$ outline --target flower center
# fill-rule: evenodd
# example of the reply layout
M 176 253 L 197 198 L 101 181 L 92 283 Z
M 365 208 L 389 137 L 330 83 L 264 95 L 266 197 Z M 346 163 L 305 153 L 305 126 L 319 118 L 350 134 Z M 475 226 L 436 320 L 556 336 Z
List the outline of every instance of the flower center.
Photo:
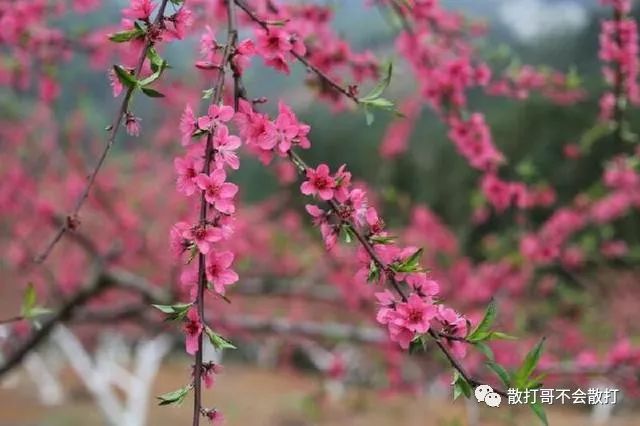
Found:
M 408 318 L 410 323 L 416 323 L 421 322 L 423 318 L 423 314 L 421 310 L 413 309 L 412 308 L 409 312 Z
M 189 335 L 194 335 L 200 332 L 199 324 L 198 323 L 194 321 L 189 321 L 191 322 L 186 323 L 184 328 L 186 333 Z
M 326 177 L 322 176 L 315 178 L 315 186 L 319 189 L 324 189 L 328 187 L 329 185 L 329 181 Z
M 206 230 L 204 226 L 199 226 L 194 229 L 194 235 L 197 240 L 200 240 L 205 238 L 206 234 Z

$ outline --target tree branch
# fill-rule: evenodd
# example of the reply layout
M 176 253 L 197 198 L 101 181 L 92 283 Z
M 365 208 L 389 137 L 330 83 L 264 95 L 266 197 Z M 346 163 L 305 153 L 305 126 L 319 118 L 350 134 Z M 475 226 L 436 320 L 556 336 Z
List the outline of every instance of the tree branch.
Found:
M 82 193 L 76 203 L 73 209 L 66 217 L 66 219 L 56 232 L 53 237 L 42 252 L 33 260 L 37 263 L 41 263 L 45 261 L 59 241 L 67 231 L 75 229 L 78 225 L 78 215 L 82 207 L 88 198 L 97 176 L 103 165 L 114 143 L 124 117 L 126 113 L 135 88 L 131 86 L 127 90 L 119 109 L 111 124 L 109 137 L 96 165 L 88 178 L 88 181 Z M 154 42 L 151 38 L 148 38 L 138 60 L 134 74 L 137 78 L 141 71 L 149 49 L 153 46 Z M 161 23 L 168 0 L 163 0 L 153 25 L 157 26 Z

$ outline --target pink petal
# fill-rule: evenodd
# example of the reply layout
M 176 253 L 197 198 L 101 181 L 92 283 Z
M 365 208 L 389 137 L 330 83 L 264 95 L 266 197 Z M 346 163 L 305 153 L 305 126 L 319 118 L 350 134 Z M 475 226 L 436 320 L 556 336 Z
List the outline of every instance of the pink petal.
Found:
M 220 192 L 219 193 L 222 199 L 223 198 L 233 198 L 236 194 L 238 191 L 238 186 L 232 183 L 223 183 L 220 188 Z
M 188 335 L 187 334 L 185 344 L 186 342 L 186 352 L 190 354 L 191 355 L 196 355 L 194 354 L 198 351 L 199 341 L 199 337 L 200 333 L 196 334 L 198 335 Z
M 221 185 L 226 179 L 226 173 L 221 169 L 216 169 L 211 173 L 210 177 L 212 182 L 217 186 Z
M 222 252 L 217 255 L 217 264 L 223 268 L 224 269 L 226 269 L 230 267 L 233 262 L 234 258 L 234 256 L 233 252 L 227 251 L 223 252 Z
M 334 195 L 334 191 L 331 189 L 322 189 L 324 190 L 320 190 L 319 193 L 320 198 L 326 201 L 330 200 L 332 199 Z
M 200 189 L 205 190 L 210 186 L 210 179 L 207 175 L 203 174 L 199 174 L 198 176 L 194 178 L 196 184 Z
M 232 201 L 224 199 L 219 199 L 213 201 L 214 206 L 219 212 L 227 214 L 231 214 L 235 212 L 235 207 Z
M 308 181 L 306 181 L 302 183 L 300 188 L 302 193 L 306 195 L 312 195 L 316 192 L 316 188 Z
M 197 119 L 197 123 L 198 127 L 199 128 L 203 130 L 208 130 L 211 126 L 212 122 L 211 117 L 207 116 L 202 116 Z
M 206 254 L 209 252 L 210 248 L 210 244 L 205 240 L 199 240 L 201 241 L 196 241 L 196 244 L 199 250 L 202 254 Z

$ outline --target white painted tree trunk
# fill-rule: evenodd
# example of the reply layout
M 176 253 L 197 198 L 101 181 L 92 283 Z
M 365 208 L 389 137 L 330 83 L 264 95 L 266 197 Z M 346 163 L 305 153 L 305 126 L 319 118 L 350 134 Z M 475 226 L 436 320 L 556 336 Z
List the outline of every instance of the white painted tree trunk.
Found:
M 133 371 L 128 371 L 120 362 L 127 362 L 129 358 L 126 354 L 113 338 L 106 340 L 107 345 L 100 345 L 94 360 L 71 331 L 60 325 L 51 336 L 53 340 L 61 350 L 76 373 L 83 382 L 103 414 L 108 424 L 116 426 L 142 426 L 146 425 L 151 387 L 164 357 L 171 348 L 171 337 L 164 335 L 160 335 L 150 340 L 144 341 L 137 344 L 134 357 L 135 363 Z M 113 387 L 119 387 L 125 394 L 125 402 L 119 401 Z

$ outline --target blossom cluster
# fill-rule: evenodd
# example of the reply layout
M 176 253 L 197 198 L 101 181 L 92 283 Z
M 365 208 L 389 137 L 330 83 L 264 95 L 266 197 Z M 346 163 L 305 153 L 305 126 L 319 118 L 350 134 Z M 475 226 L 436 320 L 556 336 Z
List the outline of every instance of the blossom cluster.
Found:
M 183 331 L 186 337 L 185 344 L 187 353 L 194 355 L 199 349 L 199 343 L 207 327 L 200 313 L 204 311 L 199 294 L 201 284 L 200 274 L 204 273 L 206 290 L 224 296 L 227 287 L 238 281 L 239 275 L 231 268 L 235 257 L 233 252 L 224 248 L 221 244 L 233 237 L 236 207 L 234 199 L 238 191 L 237 185 L 227 181 L 227 169 L 239 169 L 239 161 L 236 151 L 241 145 L 240 137 L 230 134 L 228 126 L 234 115 L 234 109 L 227 105 L 212 103 L 204 115 L 196 117 L 190 105 L 186 106 L 180 121 L 181 145 L 185 147 L 186 154 L 173 160 L 177 178 L 176 185 L 178 192 L 189 198 L 199 193 L 202 204 L 200 218 L 195 222 L 178 222 L 171 228 L 170 235 L 172 251 L 177 256 L 188 255 L 188 264 L 180 277 L 181 285 L 192 301 L 183 320 Z M 199 375 L 207 388 L 213 384 L 213 376 L 220 371 L 220 367 L 212 363 L 204 363 Z M 203 415 L 213 422 L 222 421 L 222 415 L 219 410 L 203 410 Z M 200 262 L 191 262 L 197 256 Z
M 526 99 L 534 92 L 538 92 L 544 97 L 559 105 L 570 105 L 585 98 L 585 91 L 579 87 L 576 80 L 571 78 L 571 75 L 567 75 L 557 71 L 551 71 L 544 69 L 538 69 L 530 65 L 525 65 L 515 70 L 507 70 L 503 76 L 492 81 L 488 84 L 485 91 L 489 94 L 495 96 L 502 96 L 521 100 Z
M 559 208 L 547 219 L 536 233 L 527 233 L 521 238 L 520 249 L 523 255 L 535 263 L 546 264 L 559 260 L 566 266 L 573 269 L 581 266 L 584 260 L 584 256 L 579 248 L 574 246 L 567 246 L 570 238 L 590 225 L 596 225 L 600 226 L 610 223 L 626 214 L 630 209 L 640 209 L 640 173 L 633 167 L 637 162 L 637 156 L 631 157 L 622 156 L 613 159 L 607 166 L 604 172 L 602 180 L 609 192 L 600 198 L 591 201 L 583 197 L 577 197 L 573 206 Z M 609 258 L 621 257 L 627 252 L 626 245 L 622 240 L 604 239 L 601 244 L 600 251 L 604 257 Z
M 342 232 L 355 233 L 363 237 L 357 255 L 359 267 L 355 277 L 356 281 L 383 281 L 387 279 L 394 283 L 398 293 L 394 295 L 390 290 L 375 293 L 380 306 L 377 317 L 378 322 L 387 326 L 391 340 L 398 343 L 402 349 L 407 349 L 413 340 L 433 329 L 443 332 L 446 343 L 457 356 L 464 356 L 467 351 L 462 341 L 468 332 L 466 320 L 452 309 L 436 303 L 435 298 L 439 292 L 439 285 L 424 272 L 418 264 L 421 251 L 414 247 L 399 247 L 388 233 L 376 209 L 369 204 L 365 191 L 352 185 L 352 176 L 344 165 L 332 174 L 328 165 L 322 163 L 315 168 L 304 165 L 291 150 L 296 146 L 307 149 L 311 145 L 307 137 L 309 126 L 299 122 L 288 106 L 280 102 L 278 116 L 272 122 L 266 114 L 256 112 L 248 102 L 241 102 L 240 111 L 237 115 L 241 134 L 249 148 L 267 163 L 274 155 L 290 158 L 304 174 L 306 178 L 300 187 L 301 193 L 325 203 L 326 207 L 308 203 L 306 210 L 313 219 L 314 225 L 320 228 L 327 250 L 331 250 L 337 242 Z M 398 286 L 405 287 L 407 295 Z
M 473 45 L 460 36 L 467 31 L 466 23 L 458 13 L 446 10 L 436 1 L 413 1 L 410 7 L 400 9 L 411 28 L 400 33 L 396 41 L 396 47 L 409 64 L 420 86 L 420 93 L 425 102 L 431 105 L 448 127 L 448 136 L 458 151 L 467 161 L 471 167 L 483 173 L 479 180 L 479 188 L 487 201 L 499 214 L 512 206 L 522 209 L 530 209 L 537 206 L 548 206 L 556 199 L 553 192 L 549 187 L 530 188 L 522 182 L 508 182 L 499 177 L 499 168 L 506 163 L 503 153 L 496 147 L 484 114 L 480 112 L 468 111 L 467 100 L 469 90 L 483 86 L 488 93 L 526 98 L 532 90 L 539 90 L 547 97 L 562 103 L 569 103 L 581 98 L 582 91 L 572 88 L 570 79 L 559 72 L 541 72 L 532 67 L 524 66 L 514 73 L 492 80 L 492 74 L 487 64 L 476 59 Z
M 158 5 L 150 0 L 131 0 L 130 5 L 122 10 L 122 31 L 110 35 L 109 39 L 125 46 L 124 62 L 132 64 L 128 66 L 121 66 L 115 67 L 109 71 L 108 76 L 114 98 L 120 96 L 126 84 L 131 92 L 139 84 L 142 88 L 142 92 L 150 96 L 159 97 L 165 96 L 153 88 L 143 87 L 156 81 L 166 67 L 166 63 L 158 56 L 156 51 L 150 49 L 160 41 L 169 41 L 184 38 L 193 21 L 192 11 L 183 5 L 172 15 L 166 17 L 164 9 L 159 10 L 156 17 L 152 23 L 151 16 Z M 133 114 L 129 109 L 129 95 L 124 100 L 124 114 L 123 123 L 128 134 L 132 136 L 139 136 L 141 119 Z M 152 72 L 140 81 L 136 81 L 139 73 L 143 70 L 145 56 L 149 57 L 152 50 L 160 64 L 152 58 L 150 67 Z M 136 58 L 142 53 L 142 59 Z
M 354 84 L 347 84 L 353 93 L 357 92 L 356 84 L 369 80 L 378 79 L 378 61 L 371 51 L 355 52 L 350 44 L 337 35 L 331 25 L 333 11 L 331 7 L 317 4 L 284 4 L 276 9 L 271 2 L 261 0 L 252 3 L 256 11 L 259 11 L 263 25 L 255 27 L 255 54 L 263 59 L 264 64 L 282 73 L 289 74 L 292 60 L 302 58 L 339 85 L 349 75 Z M 337 108 L 342 108 L 344 100 L 339 93 L 329 86 L 325 80 L 316 74 L 310 74 L 309 81 L 318 91 L 319 96 Z
M 631 8 L 631 0 L 602 0 L 603 4 L 612 6 L 614 13 L 613 19 L 605 20 L 601 22 L 600 45 L 599 58 L 604 62 L 603 73 L 606 81 L 613 87 L 619 87 L 620 94 L 610 91 L 603 94 L 600 101 L 600 118 L 606 121 L 614 119 L 614 111 L 617 103 L 622 101 L 616 98 L 623 95 L 633 104 L 640 104 L 640 87 L 637 80 L 639 71 L 638 46 L 638 33 L 636 20 L 628 15 Z
M 171 231 L 171 244 L 173 252 L 179 256 L 186 252 L 190 253 L 192 259 L 195 254 L 205 255 L 207 279 L 214 291 L 224 295 L 226 286 L 233 284 L 238 280 L 238 276 L 231 268 L 234 257 L 233 252 L 221 250 L 216 244 L 231 238 L 234 232 L 235 197 L 238 191 L 237 185 L 227 181 L 226 168 L 238 169 L 239 162 L 236 151 L 242 143 L 238 137 L 230 134 L 226 124 L 233 118 L 234 112 L 231 106 L 211 104 L 205 115 L 196 118 L 190 106 L 186 107 L 181 120 L 180 128 L 182 136 L 181 140 L 187 151 L 185 155 L 174 159 L 174 165 L 177 175 L 176 189 L 185 196 L 190 197 L 197 193 L 201 195 L 209 207 L 207 217 L 195 223 L 179 222 L 174 225 Z M 192 273 L 183 273 L 182 283 L 193 295 L 197 286 Z M 212 140 L 210 162 L 206 164 L 208 139 Z M 200 333 L 190 333 L 187 338 L 197 338 Z M 199 138 L 194 142 L 193 137 Z

